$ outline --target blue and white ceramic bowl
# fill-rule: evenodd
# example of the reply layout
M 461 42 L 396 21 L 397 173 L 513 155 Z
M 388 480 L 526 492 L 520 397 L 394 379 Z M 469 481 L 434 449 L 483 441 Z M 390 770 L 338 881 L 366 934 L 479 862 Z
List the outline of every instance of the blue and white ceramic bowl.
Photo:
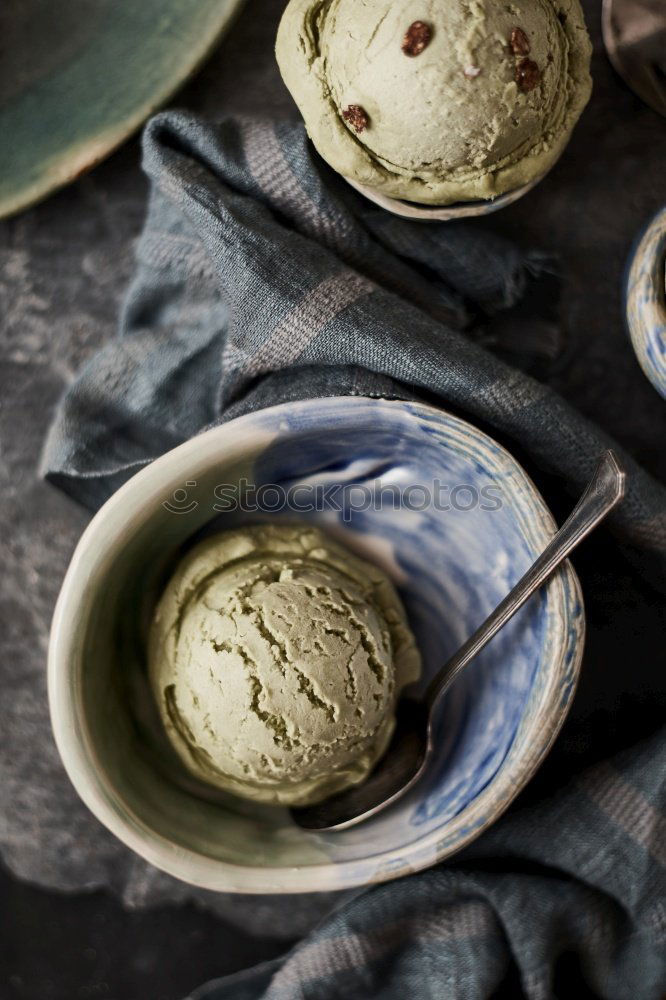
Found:
M 666 399 L 666 207 L 664 207 L 649 224 L 637 245 L 629 264 L 626 288 L 626 316 L 632 344 L 638 360 L 645 374 L 660 394 Z
M 49 655 L 49 695 L 56 740 L 69 775 L 86 804 L 109 829 L 149 862 L 183 880 L 214 890 L 261 893 L 331 890 L 376 882 L 424 868 L 460 849 L 498 818 L 543 760 L 567 713 L 577 681 L 583 642 L 584 620 L 580 588 L 572 568 L 566 564 L 462 674 L 442 705 L 437 751 L 427 777 L 412 793 L 377 818 L 344 832 L 317 836 L 298 829 L 283 808 L 259 806 L 199 787 L 173 764 L 156 735 L 152 702 L 145 681 L 143 637 L 156 598 L 183 546 L 203 531 L 251 519 L 275 517 L 309 518 L 388 570 L 402 594 L 430 676 L 488 614 L 544 547 L 556 526 L 527 475 L 503 448 L 466 422 L 425 405 L 358 398 L 333 398 L 282 405 L 237 419 L 194 438 L 151 464 L 120 489 L 95 517 L 81 539 L 65 579 L 55 613 Z M 242 481 L 267 488 L 243 504 L 261 503 L 263 511 L 229 511 L 233 488 Z M 282 492 L 297 484 L 309 488 L 298 493 L 299 512 L 285 510 Z

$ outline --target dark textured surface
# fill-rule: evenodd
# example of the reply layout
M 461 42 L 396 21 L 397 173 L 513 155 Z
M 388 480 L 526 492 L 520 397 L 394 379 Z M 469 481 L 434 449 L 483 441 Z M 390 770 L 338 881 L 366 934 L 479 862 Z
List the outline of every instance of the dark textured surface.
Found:
M 224 972 L 230 973 L 279 954 L 286 946 L 258 935 L 249 935 L 211 914 L 200 911 L 191 904 L 180 907 L 162 906 L 131 913 L 103 891 L 83 895 L 54 895 L 12 879 L 0 869 L 0 1000 L 175 1000 L 197 987 L 203 980 L 217 977 Z
M 0 737 L 0 836 L 4 861 L 15 875 L 50 888 L 80 890 L 103 884 L 120 893 L 129 907 L 180 899 L 187 889 L 151 870 L 117 843 L 83 807 L 66 779 L 50 735 L 45 692 L 45 656 L 50 616 L 66 564 L 88 516 L 36 476 L 39 452 L 55 401 L 85 359 L 111 336 L 132 264 L 132 243 L 141 226 L 146 189 L 136 140 L 78 183 L 33 210 L 0 225 L 0 438 L 1 456 L 0 541 L 4 571 L 0 583 L 0 641 L 2 645 L 3 725 Z M 633 239 L 665 199 L 666 123 L 632 96 L 614 75 L 600 50 L 597 1 L 585 5 L 595 43 L 594 96 L 561 163 L 528 198 L 494 217 L 490 225 L 521 243 L 557 253 L 564 279 L 559 318 L 568 345 L 550 380 L 571 402 L 617 437 L 651 473 L 666 479 L 666 406 L 642 375 L 624 332 L 621 297 L 622 273 Z M 284 945 L 311 923 L 323 906 L 218 897 L 213 901 L 221 920 L 192 907 L 176 905 L 127 917 L 106 893 L 68 897 L 29 888 L 2 876 L 0 919 L 12 922 L 0 953 L 0 998 L 163 997 L 171 1000 L 201 980 L 275 953 L 266 938 L 278 934 Z M 594 543 L 578 559 L 595 639 L 587 661 L 602 663 L 605 649 L 625 648 L 632 676 L 611 676 L 601 695 L 597 679 L 586 670 L 571 718 L 550 760 L 526 794 L 545 790 L 565 760 L 603 756 L 605 747 L 591 743 L 590 732 L 611 737 L 617 708 L 632 699 L 644 707 L 645 735 L 659 719 L 659 709 L 641 666 L 664 637 L 657 598 L 646 588 L 631 607 L 618 607 L 607 586 L 610 555 Z M 273 66 L 272 42 L 281 3 L 250 4 L 231 35 L 199 78 L 179 98 L 178 105 L 210 112 L 221 105 L 251 112 L 290 111 L 290 103 Z M 97 913 L 107 914 L 99 931 L 107 964 L 96 981 L 84 954 Z M 174 972 L 176 956 L 193 968 Z M 180 938 L 194 942 L 189 950 L 174 947 Z M 67 815 L 67 823 L 55 823 L 54 815 Z M 37 962 L 34 939 L 41 935 Z

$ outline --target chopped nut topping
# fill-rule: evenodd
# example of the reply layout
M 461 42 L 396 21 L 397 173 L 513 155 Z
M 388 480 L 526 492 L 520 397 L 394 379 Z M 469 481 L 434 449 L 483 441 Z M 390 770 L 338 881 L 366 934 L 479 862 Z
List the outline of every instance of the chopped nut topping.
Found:
M 426 48 L 430 41 L 432 36 L 432 31 L 430 26 L 422 21 L 415 21 L 409 27 L 404 37 L 402 44 L 402 52 L 411 57 L 417 56 Z
M 345 121 L 355 130 L 357 134 L 362 132 L 369 125 L 369 117 L 363 108 L 358 105 L 350 105 L 341 112 Z
M 524 92 L 529 92 L 539 85 L 541 74 L 539 68 L 535 62 L 524 57 L 518 64 L 515 71 L 515 80 L 520 90 Z
M 469 65 L 464 68 L 464 73 L 465 77 L 472 79 L 478 76 L 481 72 L 481 68 L 473 65 Z
M 512 31 L 510 37 L 510 46 L 514 55 L 527 56 L 530 51 L 530 45 L 528 37 L 522 28 L 516 26 Z

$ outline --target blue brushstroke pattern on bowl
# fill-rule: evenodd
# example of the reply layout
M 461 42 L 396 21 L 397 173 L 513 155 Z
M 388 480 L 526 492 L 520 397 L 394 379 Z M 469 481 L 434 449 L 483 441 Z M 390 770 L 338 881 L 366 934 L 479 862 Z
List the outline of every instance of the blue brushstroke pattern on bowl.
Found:
M 445 413 L 422 415 L 420 407 L 405 403 L 391 421 L 379 421 L 362 435 L 366 455 L 349 466 L 349 455 L 360 432 L 354 418 L 340 423 L 337 435 L 324 436 L 297 411 L 287 422 L 290 432 L 284 441 L 277 439 L 255 465 L 255 483 L 289 486 L 313 484 L 325 490 L 340 482 L 377 492 L 378 486 L 420 486 L 432 492 L 436 478 L 456 491 L 457 510 L 439 511 L 430 506 L 423 510 L 348 510 L 322 518 L 321 513 L 299 514 L 300 519 L 311 517 L 335 532 L 346 545 L 384 565 L 397 584 L 424 659 L 424 678 L 431 677 L 501 600 L 535 557 L 528 540 L 530 513 L 525 493 L 518 505 L 515 476 L 498 468 L 505 453 L 486 438 L 480 448 L 479 433 Z M 461 677 L 441 710 L 435 763 L 423 784 L 398 813 L 408 824 L 428 830 L 462 812 L 497 773 L 511 748 L 530 698 L 539 684 L 540 652 L 548 646 L 549 608 L 544 591 L 482 652 Z M 570 633 L 572 659 L 576 643 L 576 627 Z M 298 451 L 293 450 L 292 433 L 299 435 Z M 480 491 L 495 490 L 484 502 Z M 580 613 L 579 601 L 571 606 L 575 615 Z M 476 491 L 480 506 L 471 506 Z
M 72 707 L 63 692 L 63 673 L 77 670 L 62 622 L 77 616 L 84 630 L 83 591 L 104 585 L 94 566 L 107 575 L 113 563 L 96 525 L 131 508 L 142 540 L 143 563 L 132 553 L 133 537 L 123 538 L 127 580 L 115 578 L 115 588 L 129 596 L 136 587 L 149 594 L 157 561 L 145 558 L 147 536 L 157 552 L 167 536 L 174 552 L 192 536 L 242 522 L 286 517 L 313 521 L 354 550 L 384 567 L 399 589 L 425 661 L 422 685 L 490 612 L 533 561 L 555 531 L 555 524 L 530 480 L 506 450 L 464 420 L 422 404 L 358 398 L 335 398 L 286 404 L 239 418 L 189 441 L 134 477 L 99 513 L 84 536 L 61 595 L 50 659 L 50 687 L 56 739 L 78 791 L 101 820 L 142 856 L 180 878 L 218 890 L 256 892 L 327 890 L 379 881 L 423 868 L 461 848 L 499 816 L 538 766 L 553 741 L 571 703 L 582 655 L 584 618 L 579 584 L 567 563 L 463 673 L 444 700 L 437 728 L 437 749 L 427 777 L 399 803 L 369 822 L 336 834 L 312 835 L 295 827 L 286 810 L 255 806 L 230 798 L 222 804 L 197 802 L 202 819 L 194 837 L 185 792 L 167 803 L 168 796 L 152 785 L 148 768 L 135 767 L 137 788 L 122 787 L 103 763 L 107 744 L 83 718 L 71 719 Z M 366 486 L 375 497 L 380 486 L 433 488 L 440 481 L 442 509 L 395 509 L 391 501 L 361 509 L 242 512 L 214 513 L 211 485 L 225 482 L 225 460 L 233 445 L 250 455 L 250 481 L 255 484 L 308 485 L 332 491 L 336 484 Z M 155 514 L 157 497 L 166 498 L 195 479 L 196 510 L 186 515 Z M 86 727 L 98 753 L 93 764 L 84 739 L 75 742 L 72 732 Z M 412 489 L 410 507 L 424 506 L 424 493 Z M 108 607 L 114 599 L 107 589 L 103 597 Z M 86 647 L 78 637 L 76 651 Z
M 638 242 L 630 260 L 628 268 L 625 293 L 626 317 L 632 344 L 638 360 L 645 374 L 660 394 L 666 399 L 666 206 L 650 222 Z

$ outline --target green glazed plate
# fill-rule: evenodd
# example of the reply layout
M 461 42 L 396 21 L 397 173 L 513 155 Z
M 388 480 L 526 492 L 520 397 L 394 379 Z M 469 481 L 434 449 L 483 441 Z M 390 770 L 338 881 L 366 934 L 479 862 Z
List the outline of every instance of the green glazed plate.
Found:
M 140 126 L 150 113 L 164 103 L 207 55 L 243 0 L 5 0 L 0 1 L 0 218 L 19 211 L 67 183 L 105 157 Z

